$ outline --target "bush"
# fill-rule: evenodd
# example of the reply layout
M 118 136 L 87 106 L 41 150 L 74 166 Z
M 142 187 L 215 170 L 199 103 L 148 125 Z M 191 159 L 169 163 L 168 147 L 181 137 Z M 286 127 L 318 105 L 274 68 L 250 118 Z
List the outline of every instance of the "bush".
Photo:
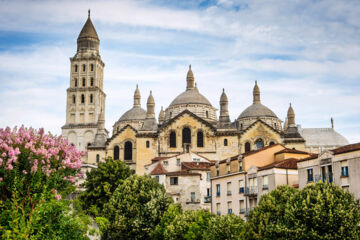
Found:
M 118 186 L 110 200 L 105 206 L 104 211 L 104 217 L 108 220 L 108 224 L 102 224 L 107 227 L 103 231 L 103 235 L 104 239 L 149 239 L 151 233 L 156 226 L 171 203 L 172 199 L 168 197 L 163 186 L 158 183 L 152 178 L 148 176 L 142 176 L 132 175 L 121 184 Z

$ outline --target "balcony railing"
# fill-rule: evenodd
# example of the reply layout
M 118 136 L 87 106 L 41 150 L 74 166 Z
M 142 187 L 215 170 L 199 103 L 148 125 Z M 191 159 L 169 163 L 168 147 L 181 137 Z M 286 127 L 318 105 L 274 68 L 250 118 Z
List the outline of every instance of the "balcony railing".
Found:
M 241 208 L 239 212 L 240 214 L 244 214 L 246 211 L 246 209 L 245 208 Z
M 246 187 L 245 190 L 244 195 L 249 196 L 256 196 L 258 194 L 258 190 L 257 187 Z
M 210 203 L 211 201 L 211 196 L 205 196 L 204 199 L 204 203 Z
M 269 186 L 267 185 L 263 185 L 263 189 L 262 187 L 263 190 L 268 190 L 269 188 Z
M 200 200 L 198 199 L 194 200 L 196 199 L 187 199 L 186 204 L 200 204 Z
M 230 190 L 228 190 L 227 193 L 228 197 L 230 195 L 232 195 L 232 191 Z
M 323 175 L 321 174 L 315 175 L 315 182 L 319 182 L 319 181 L 332 183 L 333 181 L 333 174 L 331 173 L 330 173 Z

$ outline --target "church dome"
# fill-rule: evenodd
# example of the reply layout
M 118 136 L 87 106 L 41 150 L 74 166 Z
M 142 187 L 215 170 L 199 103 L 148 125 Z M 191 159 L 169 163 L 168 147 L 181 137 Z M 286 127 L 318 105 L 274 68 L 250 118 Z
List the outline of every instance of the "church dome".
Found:
M 271 110 L 267 107 L 263 105 L 260 103 L 254 103 L 243 111 L 239 116 L 238 119 L 250 117 L 272 117 L 277 118 L 276 114 Z
M 179 105 L 184 104 L 202 104 L 211 106 L 210 102 L 201 94 L 195 89 L 190 89 L 182 93 L 175 98 L 170 105 L 171 106 Z
M 120 122 L 121 121 L 140 120 L 144 120 L 146 117 L 146 112 L 143 108 L 139 107 L 133 107 L 133 108 L 124 113 L 119 119 L 118 121 Z

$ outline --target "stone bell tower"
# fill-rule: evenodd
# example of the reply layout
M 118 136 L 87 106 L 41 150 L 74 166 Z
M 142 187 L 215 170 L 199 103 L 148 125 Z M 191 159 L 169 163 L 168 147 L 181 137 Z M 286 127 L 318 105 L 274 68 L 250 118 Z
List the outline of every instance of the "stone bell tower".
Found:
M 104 65 L 99 52 L 99 39 L 96 31 L 90 17 L 90 9 L 88 13 L 88 18 L 81 31 L 77 39 L 77 51 L 74 57 L 70 58 L 70 85 L 67 90 L 66 109 L 66 122 L 62 129 L 62 135 L 66 138 L 80 150 L 86 150 L 87 146 L 94 142 L 97 131 L 100 115 L 103 119 L 99 122 L 105 121 L 105 101 L 106 95 L 103 91 L 103 73 Z

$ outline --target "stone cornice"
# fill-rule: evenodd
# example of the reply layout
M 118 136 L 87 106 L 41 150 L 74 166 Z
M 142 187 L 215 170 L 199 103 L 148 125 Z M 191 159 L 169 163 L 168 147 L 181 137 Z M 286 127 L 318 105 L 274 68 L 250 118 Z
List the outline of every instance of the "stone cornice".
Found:
M 68 87 L 67 92 L 82 92 L 91 91 L 95 92 L 98 91 L 104 95 L 105 96 L 107 95 L 98 87 L 78 87 L 76 88 L 69 88 Z
M 65 129 L 70 129 L 85 128 L 93 128 L 97 129 L 97 124 L 66 124 L 60 128 Z

